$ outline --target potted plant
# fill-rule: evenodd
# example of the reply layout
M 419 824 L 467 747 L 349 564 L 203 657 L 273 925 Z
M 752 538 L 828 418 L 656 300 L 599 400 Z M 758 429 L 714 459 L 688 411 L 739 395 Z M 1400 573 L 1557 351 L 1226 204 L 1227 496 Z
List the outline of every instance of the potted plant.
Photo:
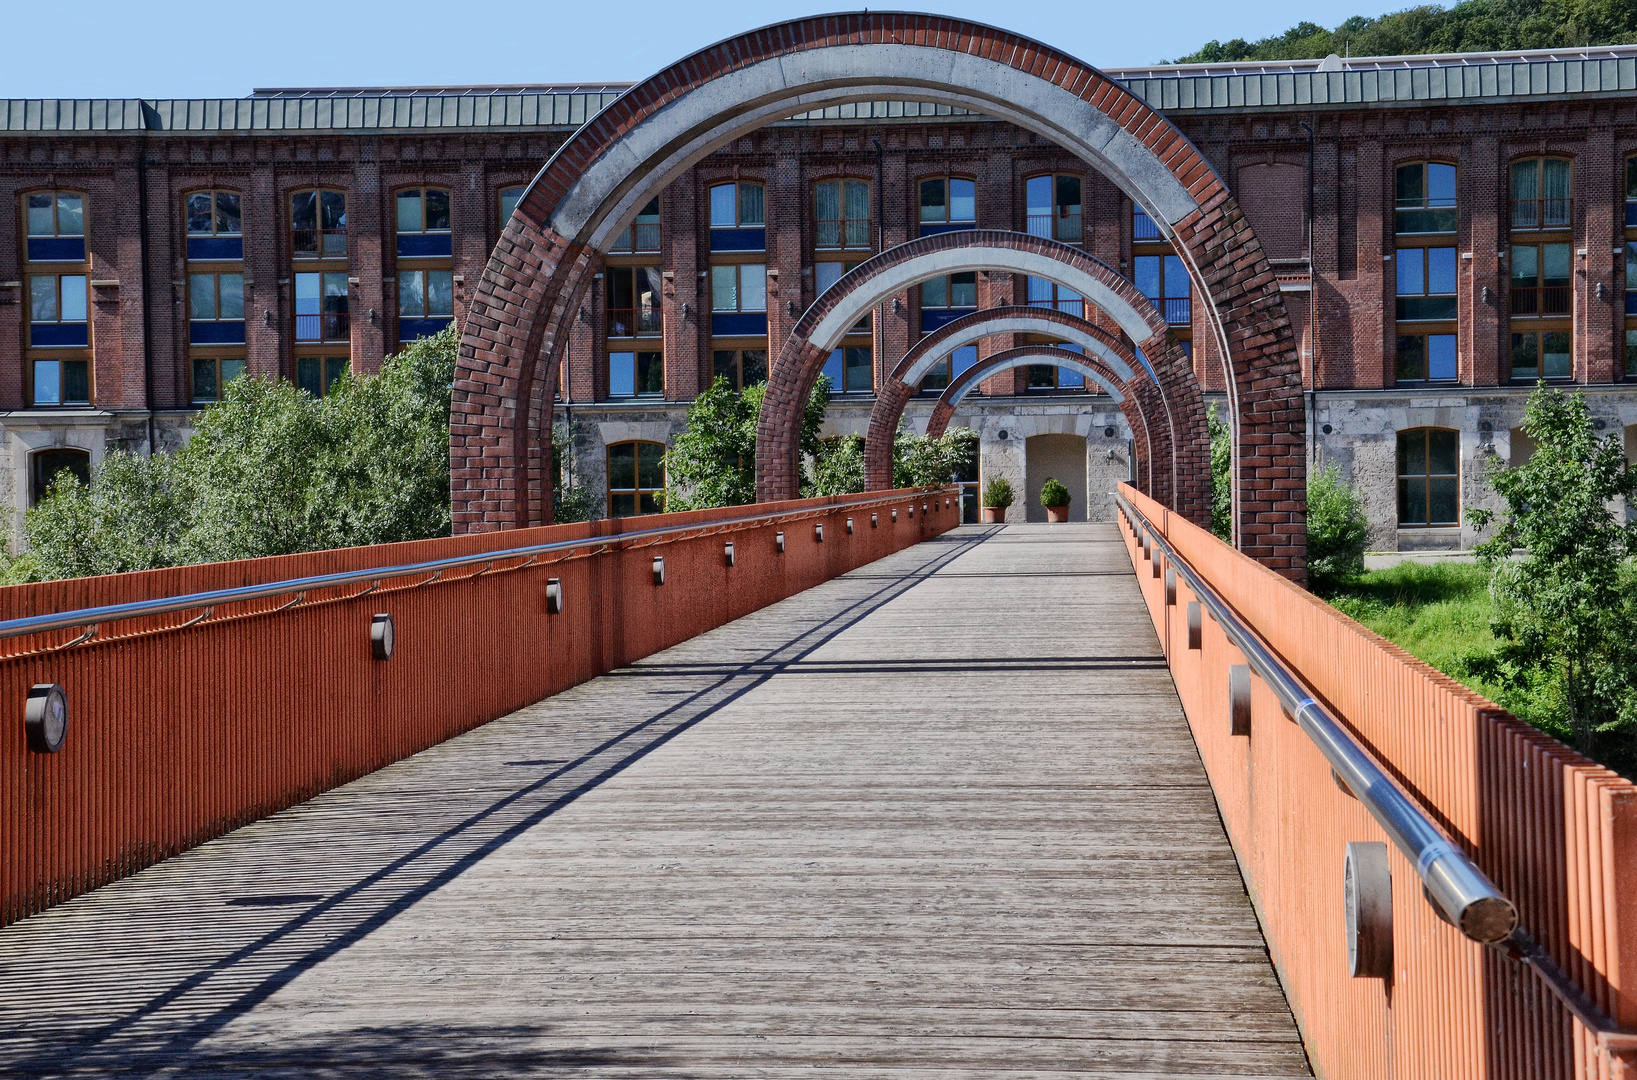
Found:
M 1047 511 L 1048 519 L 1051 523 L 1065 523 L 1068 519 L 1068 509 L 1071 498 L 1068 489 L 1054 478 L 1048 478 L 1041 488 L 1040 501 Z
M 1004 524 L 1006 508 L 1012 504 L 1014 497 L 1012 486 L 1004 477 L 992 477 L 986 485 L 983 492 L 982 507 L 982 523 L 987 524 Z

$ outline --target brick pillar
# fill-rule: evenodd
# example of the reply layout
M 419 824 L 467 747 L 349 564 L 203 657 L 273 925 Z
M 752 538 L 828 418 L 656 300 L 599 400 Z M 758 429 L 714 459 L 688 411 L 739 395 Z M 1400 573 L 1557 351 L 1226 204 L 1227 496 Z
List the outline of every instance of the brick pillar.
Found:
M 21 271 L 23 260 L 20 211 L 0 213 L 0 252 L 17 253 L 0 271 L 0 408 L 9 410 L 24 408 L 23 360 L 26 330 L 27 283 Z M 31 177 L 19 176 L 0 185 L 0 199 L 6 200 L 5 206 L 20 207 L 20 189 L 29 185 Z
M 1379 388 L 1392 384 L 1396 356 L 1395 322 L 1389 313 L 1396 311 L 1396 265 L 1382 257 L 1393 253 L 1391 210 L 1385 199 L 1393 179 L 1386 175 L 1382 145 L 1374 141 L 1359 145 L 1357 152 L 1357 262 L 1359 278 L 1357 296 L 1364 299 L 1363 305 L 1355 305 L 1355 388 Z
M 1481 135 L 1471 141 L 1458 167 L 1458 202 L 1462 207 L 1466 238 L 1462 250 L 1471 253 L 1471 260 L 1461 259 L 1467 270 L 1463 279 L 1465 293 L 1461 298 L 1461 364 L 1459 375 L 1461 383 L 1477 387 L 1498 385 L 1506 362 L 1506 331 L 1504 267 L 1497 254 L 1506 247 L 1506 163 L 1494 137 Z
M 474 155 L 462 161 L 458 180 L 451 194 L 452 229 L 454 234 L 453 261 L 455 319 L 464 327 L 470 299 L 485 268 L 491 247 L 489 218 L 492 211 L 487 166 Z
M 140 238 L 137 229 L 137 170 L 132 166 L 121 166 L 110 177 L 88 184 L 90 197 L 102 205 L 91 209 L 92 220 L 86 232 L 90 259 L 88 293 L 94 376 L 93 400 L 101 408 L 143 408 L 145 401 L 142 358 L 141 277 Z M 132 287 L 129 300 L 122 293 L 127 279 Z
M 383 206 L 391 194 L 382 192 L 379 165 L 373 161 L 357 162 L 348 196 L 350 352 L 353 371 L 378 372 L 385 350 L 384 328 L 390 323 L 383 281 L 387 245 L 394 234 L 392 219 Z
M 1576 346 L 1574 377 L 1580 383 L 1610 383 L 1623 373 L 1623 309 L 1615 306 L 1615 250 L 1624 247 L 1624 172 L 1621 159 L 1616 154 L 1611 128 L 1596 124 L 1589 128 L 1573 169 L 1575 204 L 1584 210 L 1575 216 L 1577 230 L 1574 261 Z
M 289 344 L 291 323 L 289 303 L 293 301 L 292 269 L 288 260 L 289 238 L 288 197 L 277 185 L 273 169 L 255 169 L 243 188 L 241 206 L 245 245 L 247 370 L 255 376 L 292 376 Z
M 664 392 L 667 400 L 691 401 L 708 382 L 709 368 L 702 331 L 709 314 L 701 311 L 698 271 L 701 267 L 699 185 L 695 171 L 689 171 L 666 189 L 661 198 L 662 222 L 661 230 L 663 283 L 662 287 L 664 370 Z M 690 314 L 683 316 L 684 303 Z
M 181 192 L 171 169 L 155 164 L 146 169 L 148 212 L 148 257 L 145 265 L 141 257 L 140 232 L 133 232 L 136 244 L 132 265 L 141 269 L 128 280 L 122 275 L 121 298 L 135 331 L 133 350 L 140 368 L 152 367 L 153 387 L 140 392 L 156 409 L 188 404 L 191 400 L 191 372 L 187 354 L 187 325 L 185 308 L 174 300 L 185 299 L 185 292 L 168 285 L 171 280 L 186 280 L 186 265 L 181 216 Z M 144 363 L 145 350 L 141 327 L 145 318 L 149 326 L 150 361 Z M 137 378 L 145 380 L 147 372 L 139 369 Z M 133 213 L 141 203 L 133 201 Z
M 883 213 L 884 208 L 906 206 L 910 198 L 907 189 L 907 166 L 901 135 L 896 133 L 890 141 L 882 129 L 872 129 L 872 135 L 880 139 L 885 151 L 882 158 L 882 190 L 874 194 L 883 202 L 871 208 L 884 220 L 878 251 L 887 250 L 910 239 L 905 213 Z M 909 290 L 897 296 L 897 312 L 891 298 L 877 309 L 875 332 L 875 387 L 885 386 L 887 377 L 907 351 L 915 335 L 912 331 L 912 321 L 916 316 Z

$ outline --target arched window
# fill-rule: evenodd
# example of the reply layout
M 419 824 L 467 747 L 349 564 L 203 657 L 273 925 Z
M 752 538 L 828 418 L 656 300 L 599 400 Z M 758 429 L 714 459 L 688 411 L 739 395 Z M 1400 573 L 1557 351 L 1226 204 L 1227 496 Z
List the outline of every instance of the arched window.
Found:
M 1399 165 L 1395 171 L 1395 231 L 1401 234 L 1454 233 L 1457 226 L 1456 166 L 1441 162 L 1416 162 Z
M 1625 352 L 1623 369 L 1626 379 L 1637 379 L 1637 155 L 1626 160 L 1625 248 L 1624 261 Z
M 661 443 L 645 441 L 629 441 L 610 444 L 607 448 L 608 507 L 611 518 L 662 512 L 665 483 L 664 459 L 665 447 Z
M 59 262 L 82 263 L 86 261 L 86 233 L 85 198 L 81 193 L 65 191 L 30 192 L 24 196 L 27 239 L 26 255 L 29 262 Z
M 870 224 L 870 187 L 867 182 L 856 180 L 829 180 L 814 185 L 814 248 L 822 249 L 868 250 L 872 248 Z
M 415 188 L 399 191 L 395 197 L 396 251 L 398 258 L 450 258 L 452 254 L 451 203 L 449 191 L 435 188 Z
M 229 190 L 207 189 L 187 193 L 184 197 L 184 210 L 186 225 L 186 256 L 189 261 L 238 261 L 243 259 L 242 202 L 239 192 Z
M 1027 228 L 1029 234 L 1075 244 L 1082 243 L 1083 232 L 1082 176 L 1066 174 L 1049 174 L 1029 178 L 1025 185 Z
M 499 227 L 502 232 L 514 211 L 525 190 L 525 186 L 513 186 L 501 189 L 498 193 L 499 207 Z
M 975 181 L 959 177 L 940 177 L 921 180 L 919 186 L 919 219 L 920 235 L 927 236 L 953 231 L 976 228 L 975 197 Z
M 1572 163 L 1566 159 L 1543 157 L 1514 161 L 1510 167 L 1512 230 L 1568 230 L 1572 221 Z
M 765 251 L 765 191 L 761 184 L 729 182 L 713 185 L 709 191 L 711 251 Z
M 648 202 L 638 214 L 633 223 L 621 232 L 612 245 L 611 251 L 617 253 L 658 253 L 661 249 L 660 199 L 656 196 Z
M 1399 432 L 1397 442 L 1398 502 L 1398 522 L 1401 527 L 1418 527 L 1458 525 L 1460 520 L 1459 470 L 1460 460 L 1460 436 L 1458 431 L 1436 428 L 1416 428 Z
M 311 189 L 293 192 L 290 199 L 291 213 L 292 259 L 345 259 L 347 255 L 346 212 L 347 195 L 344 191 L 329 189 Z
M 37 504 L 48 494 L 51 482 L 62 472 L 69 472 L 78 479 L 81 484 L 88 484 L 90 476 L 90 456 L 87 451 L 73 448 L 54 448 L 35 452 L 31 457 L 31 505 Z

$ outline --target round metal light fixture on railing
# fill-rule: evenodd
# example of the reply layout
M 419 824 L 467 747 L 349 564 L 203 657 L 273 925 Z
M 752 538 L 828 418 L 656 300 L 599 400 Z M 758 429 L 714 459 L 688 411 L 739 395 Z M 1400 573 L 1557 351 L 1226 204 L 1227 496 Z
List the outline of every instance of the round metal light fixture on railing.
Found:
M 68 720 L 68 710 L 65 691 L 58 683 L 40 683 L 34 685 L 28 693 L 25 710 L 25 726 L 29 751 L 36 753 L 58 753 L 65 742 Z
M 822 523 L 815 525 L 815 542 L 822 543 L 824 539 L 824 527 Z
M 848 535 L 854 535 L 854 520 L 851 516 L 846 519 L 846 530 Z
M 778 553 L 784 553 L 786 549 L 786 543 L 785 534 L 783 530 L 776 532 L 775 539 L 775 546 Z
M 1387 845 L 1383 842 L 1347 842 L 1344 866 L 1345 917 L 1349 973 L 1354 978 L 1389 978 L 1392 973 L 1393 959 L 1391 881 Z
M 1248 737 L 1251 733 L 1252 710 L 1251 705 L 1251 673 L 1248 665 L 1231 665 L 1229 671 L 1230 725 L 1230 735 Z
M 735 566 L 735 546 L 733 541 L 725 542 L 724 555 L 725 566 L 730 568 Z
M 665 585 L 665 559 L 661 556 L 657 556 L 653 558 L 652 569 L 653 584 L 657 587 Z
M 550 578 L 547 583 L 546 596 L 546 607 L 547 613 L 552 615 L 561 614 L 563 609 L 563 595 L 561 581 L 557 578 Z
M 395 631 L 393 617 L 390 613 L 377 613 L 372 618 L 370 635 L 372 654 L 375 659 L 384 661 L 392 659 L 395 648 Z
M 878 528 L 878 514 L 872 512 L 870 519 L 871 528 Z

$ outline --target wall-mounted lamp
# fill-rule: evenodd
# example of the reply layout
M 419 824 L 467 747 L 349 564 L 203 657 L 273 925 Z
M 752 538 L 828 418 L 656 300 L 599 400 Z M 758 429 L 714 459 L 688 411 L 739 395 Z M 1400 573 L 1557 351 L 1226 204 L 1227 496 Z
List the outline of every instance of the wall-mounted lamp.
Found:
M 368 311 L 368 318 L 369 324 L 373 327 L 380 327 L 380 318 L 378 310 L 371 307 Z
M 556 578 L 550 578 L 547 583 L 546 598 L 546 607 L 547 613 L 552 615 L 561 614 L 563 607 L 563 594 L 560 579 Z
M 824 528 L 823 524 L 817 524 L 815 527 L 815 542 L 822 543 L 824 539 Z
M 1598 301 L 1606 301 L 1607 297 L 1605 283 L 1598 282 L 1595 287 L 1595 295 Z
M 58 684 L 39 683 L 33 685 L 27 696 L 25 710 L 25 726 L 28 749 L 35 753 L 58 753 L 65 742 L 68 717 L 65 690 Z
M 377 613 L 372 618 L 370 634 L 371 648 L 374 659 L 384 661 L 392 659 L 395 648 L 395 630 L 391 613 Z
M 682 315 L 685 321 L 691 316 L 691 305 L 685 301 L 682 305 Z
M 653 584 L 657 587 L 665 585 L 665 561 L 663 556 L 658 556 L 653 558 L 652 569 Z
M 585 307 L 581 306 L 578 310 L 577 317 L 579 322 L 584 323 L 589 322 L 589 318 L 588 313 Z
M 264 325 L 271 328 L 274 324 L 274 316 L 270 309 L 264 309 Z
M 1481 299 L 1484 304 L 1488 304 L 1490 302 L 1492 293 L 1490 287 L 1486 285 L 1482 287 L 1481 295 Z
M 903 308 L 902 302 L 899 298 L 895 297 L 892 303 L 892 313 L 896 316 L 902 314 Z
M 777 531 L 775 537 L 775 543 L 776 551 L 781 554 L 785 552 L 786 548 L 786 540 L 784 531 Z
M 799 313 L 799 307 L 797 301 L 792 299 L 787 302 L 787 315 L 791 318 L 796 318 Z
M 733 541 L 725 542 L 724 553 L 725 566 L 730 568 L 736 565 L 735 548 Z
M 846 519 L 846 530 L 848 535 L 854 535 L 854 520 L 851 516 Z

